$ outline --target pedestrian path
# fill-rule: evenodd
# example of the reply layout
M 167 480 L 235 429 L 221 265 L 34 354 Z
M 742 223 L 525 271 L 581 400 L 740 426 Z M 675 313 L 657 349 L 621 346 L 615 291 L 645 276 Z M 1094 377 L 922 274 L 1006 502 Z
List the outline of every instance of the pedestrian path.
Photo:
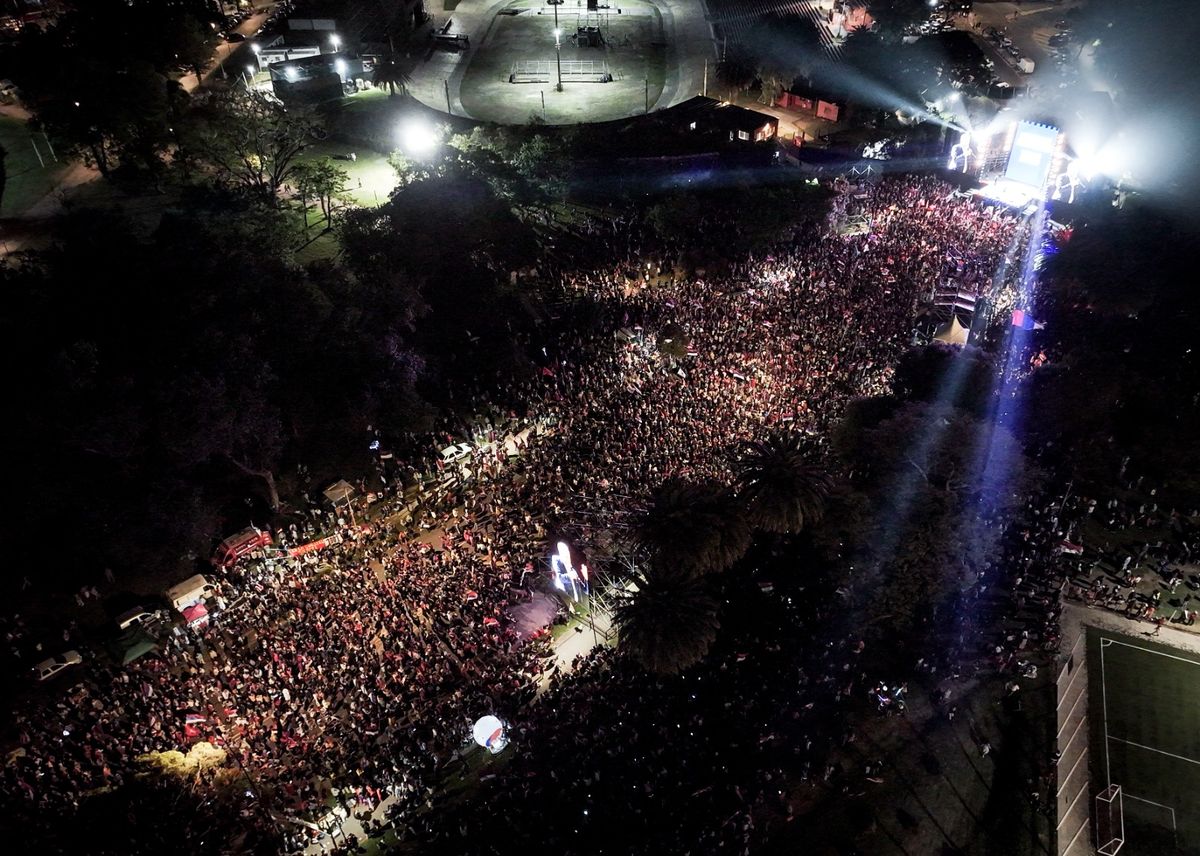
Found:
M 826 53 L 832 58 L 840 56 L 842 40 L 835 36 L 828 22 L 829 10 L 813 0 L 706 0 L 709 10 L 709 19 L 718 38 L 726 43 L 742 41 L 759 21 L 772 16 L 785 17 L 797 16 L 806 18 L 812 22 Z

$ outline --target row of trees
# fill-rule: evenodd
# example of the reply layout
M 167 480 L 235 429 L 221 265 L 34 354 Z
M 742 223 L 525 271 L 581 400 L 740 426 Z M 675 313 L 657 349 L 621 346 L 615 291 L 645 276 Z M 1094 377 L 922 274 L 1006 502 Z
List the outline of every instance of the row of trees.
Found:
M 292 182 L 306 210 L 310 201 L 319 205 L 327 223 L 331 223 L 334 198 L 346 187 L 346 173 L 330 162 L 306 163 L 302 155 L 312 143 L 326 136 L 323 119 L 312 109 L 296 106 L 287 108 L 266 94 L 237 87 L 188 95 L 175 78 L 185 70 L 201 76 L 216 46 L 211 5 L 197 0 L 135 0 L 102 0 L 78 6 L 46 29 L 27 27 L 5 58 L 9 75 L 17 82 L 36 123 L 68 154 L 94 165 L 105 178 L 146 178 L 157 187 L 170 178 L 180 182 L 211 181 L 275 204 L 284 186 Z M 382 75 L 403 85 L 404 76 L 397 63 L 386 64 Z
M 526 297 L 509 284 L 508 271 L 528 265 L 537 254 L 531 230 L 512 212 L 522 204 L 564 192 L 555 139 L 495 139 L 482 132 L 454 141 L 439 164 L 410 172 L 395 196 L 377 209 L 355 209 L 333 219 L 334 202 L 347 181 L 337 163 L 303 157 L 308 141 L 320 138 L 320 120 L 302 110 L 286 110 L 252 92 L 228 90 L 192 106 L 196 118 L 179 132 L 169 168 L 192 176 L 158 226 L 149 232 L 114 215 L 77 211 L 60 224 L 54 247 L 0 268 L 7 295 L 4 349 L 13 365 L 29 365 L 13 392 L 24 405 L 9 426 L 15 448 L 32 449 L 11 475 L 30 486 L 20 513 L 9 519 L 12 541 L 34 545 L 64 524 L 78 534 L 59 559 L 86 579 L 108 564 L 124 576 L 132 566 L 148 573 L 208 549 L 213 539 L 250 518 L 264 523 L 312 484 L 296 474 L 300 463 L 322 478 L 370 471 L 366 427 L 398 444 L 432 427 L 435 414 L 461 392 L 529 368 L 525 334 L 533 319 Z M 277 203 L 285 186 L 307 207 L 315 204 L 336 228 L 342 251 L 336 261 L 299 265 L 293 253 L 301 242 L 299 221 Z
M 846 614 L 868 632 L 887 627 L 889 636 L 919 646 L 941 612 L 988 568 L 998 552 L 1001 530 L 992 523 L 1016 511 L 1043 477 L 1010 432 L 992 422 L 992 370 L 990 360 L 981 352 L 933 346 L 908 352 L 897 368 L 893 394 L 855 402 L 834 434 L 830 456 L 820 463 L 802 436 L 776 433 L 741 450 L 734 487 L 668 481 L 630 525 L 641 571 L 635 593 L 625 598 L 614 613 L 622 642 L 645 667 L 657 672 L 676 672 L 702 658 L 717 635 L 720 609 L 712 575 L 736 565 L 749 548 L 755 531 L 787 535 L 805 532 L 805 538 L 788 546 L 794 561 L 830 589 L 838 587 Z
M 417 390 L 423 362 L 409 340 L 414 320 L 421 310 L 421 284 L 393 271 L 385 281 L 325 265 L 303 269 L 293 259 L 296 223 L 279 211 L 226 192 L 196 189 L 185 198 L 186 211 L 171 211 L 149 237 L 115 215 L 80 212 L 63 223 L 56 247 L 0 269 L 6 295 L 3 348 L 10 364 L 26 367 L 13 381 L 14 400 L 23 402 L 8 423 L 13 448 L 24 450 L 11 475 L 26 486 L 20 511 L 8 520 L 15 543 L 39 544 L 60 526 L 69 525 L 74 537 L 58 551 L 61 563 L 92 577 L 99 566 L 150 571 L 188 551 L 204 551 L 232 516 L 239 524 L 248 514 L 264 521 L 301 487 L 293 467 L 314 458 L 335 467 L 373 424 L 396 432 L 429 427 L 430 411 Z M 249 488 L 262 502 L 239 510 L 232 506 Z
M 165 154 L 175 141 L 174 132 L 186 110 L 186 96 L 174 77 L 185 70 L 201 74 L 216 47 L 212 5 L 197 0 L 177 0 L 169 3 L 158 0 L 90 0 L 58 18 L 50 28 L 26 27 L 4 55 L 7 76 L 20 87 L 22 97 L 37 121 L 69 154 L 85 157 L 107 177 L 120 168 L 157 173 L 161 168 Z

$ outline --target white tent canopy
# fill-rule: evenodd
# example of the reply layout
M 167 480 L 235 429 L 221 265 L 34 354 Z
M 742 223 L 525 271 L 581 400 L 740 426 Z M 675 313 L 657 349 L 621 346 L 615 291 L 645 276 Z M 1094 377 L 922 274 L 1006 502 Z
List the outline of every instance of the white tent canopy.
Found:
M 970 332 L 968 328 L 962 325 L 957 316 L 953 315 L 950 321 L 940 326 L 934 337 L 935 340 L 949 344 L 959 345 L 963 345 L 967 344 Z
M 339 480 L 324 490 L 323 495 L 334 505 L 344 504 L 348 503 L 355 493 L 355 488 L 350 484 L 344 480 Z

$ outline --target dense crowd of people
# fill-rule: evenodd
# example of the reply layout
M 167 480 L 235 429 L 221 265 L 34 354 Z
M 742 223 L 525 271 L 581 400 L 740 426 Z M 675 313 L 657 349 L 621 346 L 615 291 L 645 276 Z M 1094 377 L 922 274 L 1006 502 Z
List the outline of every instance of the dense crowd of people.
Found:
M 753 836 L 755 808 L 769 802 L 783 815 L 790 811 L 769 758 L 784 746 L 802 775 L 837 782 L 845 773 L 830 753 L 854 740 L 837 718 L 817 718 L 806 705 L 864 696 L 878 685 L 854 666 L 863 645 L 852 637 L 805 642 L 816 647 L 798 661 L 775 651 L 754 655 L 795 674 L 777 687 L 758 670 L 738 670 L 739 651 L 712 658 L 695 679 L 725 701 L 726 722 L 701 712 L 679 719 L 681 699 L 649 677 L 615 664 L 618 654 L 595 653 L 570 678 L 559 678 L 524 717 L 544 669 L 548 643 L 519 637 L 508 611 L 536 585 L 547 533 L 594 531 L 670 477 L 730 482 L 735 445 L 780 424 L 821 435 L 852 398 L 887 391 L 893 364 L 910 341 L 915 308 L 935 282 L 986 290 L 1016 244 L 1021 221 L 1012 213 L 957 198 L 936 178 L 909 176 L 840 189 L 829 222 L 785 236 L 771 249 L 693 278 L 674 268 L 682 248 L 650 238 L 632 223 L 594 226 L 590 239 L 618 259 L 600 270 L 561 260 L 538 271 L 546 287 L 598 306 L 601 319 L 587 328 L 567 327 L 537 346 L 543 365 L 538 377 L 513 384 L 530 418 L 554 429 L 513 458 L 501 443 L 476 452 L 459 484 L 422 509 L 425 529 L 440 530 L 440 541 L 385 524 L 353 534 L 346 544 L 303 560 L 243 561 L 219 581 L 224 609 L 202 630 L 174 632 L 159 654 L 122 666 L 93 665 L 71 697 L 45 709 L 15 711 L 20 751 L 2 772 L 6 802 L 34 813 L 69 810 L 95 791 L 125 785 L 139 769 L 139 757 L 211 738 L 235 755 L 263 811 L 245 812 L 247 823 L 271 828 L 273 815 L 317 819 L 330 803 L 330 785 L 351 791 L 362 806 L 388 801 L 396 827 L 436 843 L 472 833 L 470 823 L 448 830 L 434 818 L 436 776 L 467 740 L 473 717 L 494 711 L 516 722 L 515 737 L 559 753 L 582 752 L 598 789 L 628 788 L 627 803 L 580 797 L 578 830 L 615 822 L 632 824 L 660 843 L 692 814 L 654 829 L 649 807 L 662 792 L 692 793 L 695 817 L 711 816 L 677 852 L 743 852 Z M 684 753 L 667 752 L 663 729 L 688 730 L 710 758 L 738 773 L 719 786 Z M 537 801 L 514 798 L 563 784 L 518 765 L 522 779 L 507 778 L 514 819 Z M 848 215 L 867 219 L 870 229 L 855 235 L 838 229 Z

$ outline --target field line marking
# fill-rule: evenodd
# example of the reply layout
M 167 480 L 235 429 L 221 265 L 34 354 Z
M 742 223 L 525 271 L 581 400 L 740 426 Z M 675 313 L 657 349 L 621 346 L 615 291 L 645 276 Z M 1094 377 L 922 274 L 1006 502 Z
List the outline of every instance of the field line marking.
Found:
M 1103 726 L 1105 738 L 1104 749 L 1106 772 L 1106 785 L 1112 785 L 1109 745 L 1109 737 L 1107 725 L 1107 701 L 1105 671 L 1105 648 L 1113 641 L 1102 637 L 1100 641 L 1102 702 L 1103 706 Z
M 1176 817 L 1174 808 L 1170 806 L 1159 803 L 1127 793 L 1123 794 L 1128 798 L 1156 806 L 1167 810 L 1171 814 L 1173 829 L 1174 832 L 1176 829 Z
M 1178 660 L 1194 666 L 1200 667 L 1200 661 L 1169 654 L 1149 648 L 1124 642 L 1120 640 L 1101 637 L 1101 648 L 1106 647 L 1110 644 L 1120 645 L 1160 656 Z
M 1062 824 L 1068 821 L 1072 815 L 1072 811 L 1080 798 L 1084 796 L 1088 790 L 1087 784 L 1085 781 L 1067 808 L 1062 814 L 1062 819 L 1059 821 L 1058 828 L 1061 828 Z
M 1070 724 L 1070 719 L 1076 708 L 1082 702 L 1087 700 L 1086 693 L 1080 693 L 1077 697 L 1076 701 L 1067 713 L 1063 727 L 1059 731 L 1056 737 L 1061 740 L 1062 735 L 1062 731 L 1066 729 Z M 1080 723 L 1086 722 L 1087 716 L 1080 717 Z M 1067 742 L 1074 738 L 1074 731 Z M 1075 731 L 1078 731 L 1079 725 L 1076 725 Z
M 1190 763 L 1200 765 L 1200 760 L 1190 758 L 1145 745 L 1121 738 L 1109 735 L 1108 739 L 1130 745 Z
M 1082 761 L 1088 757 L 1087 747 L 1085 746 L 1076 761 L 1068 772 L 1064 779 L 1063 783 L 1058 790 L 1056 796 L 1061 796 L 1063 791 L 1069 784 L 1070 780 L 1078 766 Z

